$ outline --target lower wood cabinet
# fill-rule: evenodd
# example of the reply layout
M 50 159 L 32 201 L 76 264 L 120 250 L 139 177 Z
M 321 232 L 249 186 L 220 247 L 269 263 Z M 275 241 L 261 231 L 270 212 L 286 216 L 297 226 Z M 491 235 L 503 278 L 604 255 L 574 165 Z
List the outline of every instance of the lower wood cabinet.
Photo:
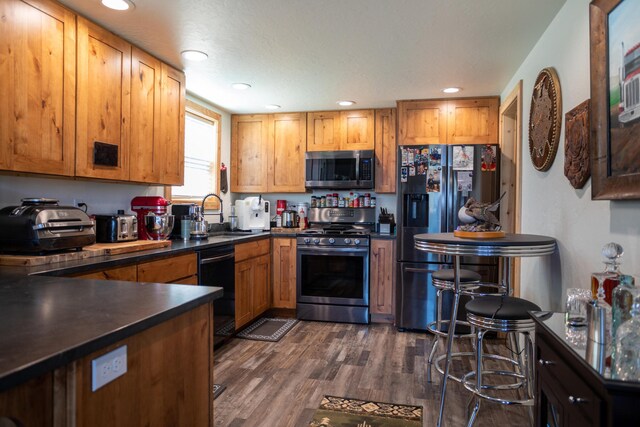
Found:
M 53 409 L 54 393 L 53 378 L 53 374 L 50 372 L 21 384 L 6 391 L 0 392 L 0 426 L 54 426 Z
M 175 256 L 122 267 L 117 267 L 93 272 L 74 275 L 73 277 L 86 279 L 117 280 L 139 282 L 144 282 L 165 283 L 198 285 L 197 269 L 198 265 L 197 256 L 194 252 L 186 254 Z
M 395 312 L 394 299 L 394 285 L 393 280 L 395 276 L 395 240 L 389 239 L 379 239 L 373 238 L 371 241 L 370 266 L 370 311 L 373 321 L 393 321 L 393 317 Z
M 261 240 L 239 244 L 235 246 L 235 290 L 235 308 L 236 312 L 235 317 L 236 329 L 240 328 L 266 311 L 270 306 L 271 295 L 270 288 L 270 273 L 271 269 L 270 248 L 270 239 Z
M 273 238 L 272 241 L 273 290 L 272 303 L 272 308 L 296 309 L 296 238 Z

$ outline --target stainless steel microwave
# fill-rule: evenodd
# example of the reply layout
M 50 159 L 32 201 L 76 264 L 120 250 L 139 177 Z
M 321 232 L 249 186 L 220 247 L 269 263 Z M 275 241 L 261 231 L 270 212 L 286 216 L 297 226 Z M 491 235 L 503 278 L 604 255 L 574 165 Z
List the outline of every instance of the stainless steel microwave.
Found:
M 375 159 L 373 150 L 360 150 L 356 151 L 339 151 L 307 152 L 305 158 L 305 187 L 312 189 L 373 189 L 375 185 L 374 176 L 374 167 Z

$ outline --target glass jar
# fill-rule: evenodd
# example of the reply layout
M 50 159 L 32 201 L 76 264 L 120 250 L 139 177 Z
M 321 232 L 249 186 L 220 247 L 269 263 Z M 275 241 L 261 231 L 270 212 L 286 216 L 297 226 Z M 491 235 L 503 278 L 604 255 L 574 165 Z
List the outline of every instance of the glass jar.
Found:
M 635 296 L 631 311 L 630 313 L 631 317 L 620 325 L 616 334 L 615 347 L 616 358 L 612 370 L 612 378 L 627 381 L 640 381 L 640 296 Z
M 370 206 L 370 207 L 375 208 L 376 206 L 376 197 L 371 197 Z
M 621 325 L 632 317 L 633 304 L 636 298 L 640 297 L 640 288 L 634 287 L 634 280 L 632 276 L 624 275 L 620 275 L 620 283 L 613 291 L 612 322 L 612 338 L 615 343 L 616 341 L 617 331 Z M 616 353 L 616 349 L 614 345 L 612 357 L 612 363 L 615 363 Z
M 312 208 L 316 208 L 317 206 L 317 198 L 314 196 L 311 197 L 310 207 Z
M 326 195 L 325 197 L 324 195 L 320 197 L 320 207 L 326 207 Z
M 338 207 L 345 207 L 345 199 L 342 197 L 339 198 Z
M 604 290 L 604 299 L 611 307 L 613 299 L 612 295 L 614 288 L 619 284 L 621 273 L 619 269 L 620 262 L 618 260 L 624 253 L 623 247 L 618 244 L 612 242 L 605 245 L 602 250 L 602 255 L 606 260 L 604 261 L 605 267 L 604 271 L 601 274 L 603 279 L 602 286 Z M 598 290 L 599 282 L 593 278 L 593 274 L 591 286 L 592 294 L 594 299 L 598 299 Z
M 364 196 L 364 207 L 367 207 L 365 208 L 371 207 L 371 197 L 370 193 L 366 193 Z
M 338 207 L 339 200 L 339 196 L 338 193 L 333 193 L 332 201 L 333 203 L 332 207 Z

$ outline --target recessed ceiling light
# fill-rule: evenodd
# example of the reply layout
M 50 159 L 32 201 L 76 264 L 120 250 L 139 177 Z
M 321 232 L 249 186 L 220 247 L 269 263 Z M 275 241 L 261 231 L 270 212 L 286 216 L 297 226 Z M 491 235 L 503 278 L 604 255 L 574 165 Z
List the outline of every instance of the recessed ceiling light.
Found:
M 187 60 L 194 61 L 202 61 L 207 60 L 208 56 L 205 52 L 194 50 L 185 50 L 181 52 L 182 57 Z
M 450 87 L 442 89 L 442 92 L 447 93 L 456 93 L 460 91 L 462 89 L 458 87 Z
M 276 110 L 281 108 L 281 106 L 276 104 L 270 104 L 265 106 L 265 108 L 269 110 Z
M 130 9 L 133 9 L 135 6 L 132 1 L 128 0 L 101 0 L 102 4 L 107 7 L 111 9 L 122 11 Z
M 237 90 L 245 90 L 251 88 L 251 85 L 246 83 L 234 83 L 230 86 L 233 88 Z
M 357 102 L 353 101 L 343 100 L 345 101 L 338 101 L 337 104 L 341 106 L 350 106 L 355 104 Z

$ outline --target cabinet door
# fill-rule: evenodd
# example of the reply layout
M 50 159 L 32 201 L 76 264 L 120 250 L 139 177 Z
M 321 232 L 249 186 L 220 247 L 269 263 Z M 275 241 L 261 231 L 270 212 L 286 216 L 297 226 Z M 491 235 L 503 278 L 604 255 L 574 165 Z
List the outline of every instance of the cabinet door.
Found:
M 252 318 L 255 318 L 266 311 L 270 306 L 270 302 L 271 298 L 270 293 L 270 255 L 263 255 L 258 258 L 253 260 L 254 266 L 254 281 L 252 289 Z
M 427 100 L 423 101 L 398 101 L 398 108 L 399 134 L 399 145 L 415 145 L 446 144 L 447 138 L 447 105 L 446 100 Z
M 304 156 L 306 143 L 306 113 L 294 113 L 290 114 L 272 114 L 269 124 L 270 129 L 269 142 L 268 179 L 268 192 L 304 192 L 305 168 Z
M 373 150 L 375 145 L 375 125 L 374 121 L 375 119 L 374 110 L 353 110 L 351 111 L 344 111 L 340 112 L 341 124 L 341 131 L 340 150 Z
M 341 132 L 340 125 L 341 127 L 340 115 L 340 111 L 327 111 L 323 112 L 311 112 L 307 113 L 307 140 L 306 151 L 328 151 L 340 149 Z
M 132 47 L 131 110 L 130 180 L 149 183 L 160 183 L 160 164 L 163 160 L 160 155 L 160 136 L 158 132 L 160 124 L 161 61 L 137 48 Z
M 269 115 L 232 115 L 231 142 L 231 192 L 268 192 L 267 177 L 267 170 L 269 135 Z
M 184 185 L 184 150 L 185 128 L 185 112 L 186 82 L 184 73 L 163 63 L 161 67 L 161 78 L 162 82 L 159 139 L 160 179 L 160 183 L 167 185 Z
M 296 309 L 296 238 L 273 238 L 273 290 L 272 307 L 279 308 Z
M 378 193 L 395 193 L 396 187 L 396 109 L 384 109 L 380 110 L 376 110 L 375 127 L 375 191 Z
M 498 128 L 499 98 L 495 97 L 489 98 L 467 99 L 452 99 L 448 101 L 448 118 L 447 131 L 448 135 L 447 142 L 449 144 L 463 145 L 476 144 L 498 144 Z
M 176 283 L 182 279 L 190 277 L 197 274 L 198 264 L 197 255 L 194 253 L 187 253 L 189 254 L 180 255 L 153 261 L 138 264 L 137 269 L 137 275 L 138 281 L 143 282 L 168 283 Z
M 53 374 L 49 372 L 38 377 L 31 379 L 12 388 L 0 392 L 0 425 L 7 426 L 34 426 L 45 427 L 54 425 L 54 383 Z
M 78 278 L 89 279 L 110 280 L 137 281 L 137 265 L 129 265 L 131 266 L 117 267 L 99 271 L 88 273 L 81 274 L 72 276 Z
M 75 15 L 55 2 L 34 0 L 3 0 L 0 4 L 0 100 L 0 169 L 7 170 L 72 176 L 74 171 L 75 135 L 75 74 L 76 36 Z
M 131 65 L 131 45 L 113 34 L 78 16 L 77 55 L 77 97 L 76 176 L 118 180 L 129 180 L 129 152 Z
M 235 263 L 235 325 L 236 329 L 240 328 L 252 319 L 252 292 L 254 271 L 252 259 Z
M 377 239 L 371 239 L 370 288 L 371 293 L 370 304 L 370 309 L 372 314 L 383 314 L 392 315 L 395 311 L 393 296 L 393 284 L 395 260 L 394 250 L 395 244 L 395 240 Z

